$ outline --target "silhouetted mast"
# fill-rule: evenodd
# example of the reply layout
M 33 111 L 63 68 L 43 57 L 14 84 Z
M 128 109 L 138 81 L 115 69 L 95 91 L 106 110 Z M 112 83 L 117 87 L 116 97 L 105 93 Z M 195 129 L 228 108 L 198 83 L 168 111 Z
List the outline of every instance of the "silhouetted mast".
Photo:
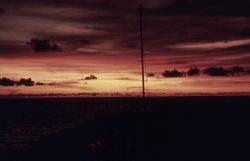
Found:
M 141 53 L 141 61 L 142 77 L 142 96 L 145 97 L 145 78 L 144 74 L 145 76 L 144 65 L 144 48 L 143 33 L 143 29 L 142 14 L 142 5 L 140 2 L 139 7 L 139 14 L 140 30 L 140 37 Z

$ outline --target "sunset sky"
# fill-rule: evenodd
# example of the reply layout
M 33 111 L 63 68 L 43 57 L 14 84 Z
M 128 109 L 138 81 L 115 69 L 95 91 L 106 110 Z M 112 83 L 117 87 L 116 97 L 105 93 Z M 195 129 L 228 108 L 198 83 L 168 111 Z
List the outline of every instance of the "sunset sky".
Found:
M 35 82 L 52 83 L 52 85 L 34 86 L 29 87 L 23 86 L 0 86 L 0 95 L 13 94 L 66 94 L 89 93 L 115 93 L 124 94 L 129 93 L 140 94 L 141 82 L 138 12 L 138 1 L 132 0 L 0 0 L 0 78 L 5 77 L 16 81 L 22 78 L 32 78 Z M 194 67 L 202 69 L 213 67 L 221 67 L 228 69 L 234 66 L 241 66 L 246 70 L 250 70 L 250 2 L 245 0 L 143 0 L 143 16 L 145 43 L 145 54 L 146 74 L 155 73 L 154 77 L 146 78 L 146 91 L 154 95 L 203 94 L 217 94 L 221 93 L 236 94 L 250 93 L 250 75 L 215 77 L 204 75 L 192 77 L 164 78 L 161 74 L 166 70 L 176 69 L 182 72 Z M 50 46 L 41 49 L 36 43 L 31 41 L 36 39 L 46 41 Z M 84 80 L 89 75 L 97 76 L 97 80 Z

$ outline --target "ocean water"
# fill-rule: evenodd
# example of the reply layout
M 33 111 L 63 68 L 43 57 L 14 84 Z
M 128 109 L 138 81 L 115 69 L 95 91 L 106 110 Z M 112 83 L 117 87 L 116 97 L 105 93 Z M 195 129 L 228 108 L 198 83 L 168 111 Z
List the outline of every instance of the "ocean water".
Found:
M 212 160 L 217 157 L 220 160 L 249 160 L 248 150 L 244 146 L 250 143 L 248 126 L 250 122 L 249 113 L 250 102 L 249 96 L 238 96 L 216 97 L 155 97 L 143 99 L 139 98 L 44 98 L 0 99 L 1 104 L 0 109 L 0 154 L 6 155 L 8 160 L 14 161 L 19 160 L 19 155 L 15 155 L 13 159 L 9 159 L 7 152 L 15 152 L 11 154 L 21 154 L 17 151 L 21 150 L 23 160 L 28 160 L 32 161 L 37 160 L 39 155 L 40 160 L 76 160 L 92 160 L 96 161 L 105 160 L 125 160 L 156 160 L 160 161 L 167 160 Z
M 74 127 L 86 120 L 94 117 L 95 109 L 89 104 L 74 103 L 74 100 L 64 102 L 64 99 L 59 99 L 55 100 L 51 99 L 40 99 L 36 100 L 32 99 L 1 99 L 0 114 L 0 150 L 15 150 L 22 149 L 36 143 L 43 138 L 60 132 L 66 129 Z
M 106 111 L 109 115 L 119 109 L 127 109 L 131 104 L 124 103 L 131 98 L 126 98 L 122 101 L 118 99 L 114 98 L 1 98 L 0 101 L 0 151 L 2 150 L 6 151 L 11 150 L 16 150 L 23 149 L 32 145 L 38 142 L 42 139 L 49 136 L 56 134 L 68 129 L 72 128 L 81 124 L 87 120 L 91 120 L 103 115 L 103 111 Z M 131 102 L 137 103 L 137 99 Z

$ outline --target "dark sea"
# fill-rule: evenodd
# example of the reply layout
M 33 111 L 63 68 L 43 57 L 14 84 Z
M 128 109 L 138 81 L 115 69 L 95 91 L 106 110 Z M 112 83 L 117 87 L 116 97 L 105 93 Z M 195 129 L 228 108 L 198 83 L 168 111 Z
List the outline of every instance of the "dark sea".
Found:
M 250 160 L 249 150 L 250 140 L 250 96 L 223 96 L 217 97 L 213 96 L 205 97 L 152 97 L 144 99 L 135 97 L 117 98 L 0 98 L 0 161 L 7 161 L 88 161 L 154 161 L 179 160 Z
M 0 112 L 1 127 L 0 128 L 0 150 L 14 150 L 21 149 L 37 142 L 43 137 L 44 137 L 58 133 L 68 128 L 71 128 L 82 122 L 86 119 L 92 116 L 86 116 L 86 111 L 81 107 L 75 107 L 73 108 L 64 106 L 62 101 L 62 107 L 54 106 L 47 107 L 44 102 L 39 103 L 33 106 L 29 102 L 28 104 L 24 103 L 27 100 L 17 100 L 13 99 L 8 101 L 12 101 L 10 107 L 8 102 L 6 106 L 1 103 Z M 31 101 L 29 99 L 27 102 Z
M 49 136 L 74 127 L 82 123 L 87 120 L 95 119 L 103 113 L 102 111 L 109 111 L 112 113 L 120 109 L 129 109 L 127 104 L 122 105 L 120 99 L 113 98 L 2 98 L 0 106 L 0 150 L 17 150 L 22 149 L 36 143 L 40 141 L 41 138 Z M 126 100 L 130 98 L 126 98 Z

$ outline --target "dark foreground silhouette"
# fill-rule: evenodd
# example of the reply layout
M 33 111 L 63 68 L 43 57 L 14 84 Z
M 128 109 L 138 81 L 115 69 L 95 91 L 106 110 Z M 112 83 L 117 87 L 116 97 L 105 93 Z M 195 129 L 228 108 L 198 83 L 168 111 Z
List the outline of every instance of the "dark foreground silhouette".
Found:
M 214 160 L 250 160 L 249 149 L 250 151 L 250 97 L 164 97 L 160 98 L 148 98 L 144 100 L 139 98 L 90 98 L 86 99 L 82 98 L 32 99 L 1 99 L 0 117 L 1 125 L 1 132 L 15 129 L 19 122 L 25 122 L 27 124 L 33 124 L 37 128 L 47 121 L 50 127 L 52 123 L 56 124 L 54 120 L 64 120 L 65 124 L 72 119 L 78 117 L 81 121 L 67 128 L 63 128 L 52 134 L 48 135 L 41 135 L 37 141 L 31 141 L 24 146 L 15 146 L 19 141 L 9 141 L 8 139 L 0 138 L 1 149 L 0 156 L 0 161 L 93 161 L 134 161 L 199 160 L 203 161 Z M 32 134 L 30 134 L 30 140 L 32 140 Z

